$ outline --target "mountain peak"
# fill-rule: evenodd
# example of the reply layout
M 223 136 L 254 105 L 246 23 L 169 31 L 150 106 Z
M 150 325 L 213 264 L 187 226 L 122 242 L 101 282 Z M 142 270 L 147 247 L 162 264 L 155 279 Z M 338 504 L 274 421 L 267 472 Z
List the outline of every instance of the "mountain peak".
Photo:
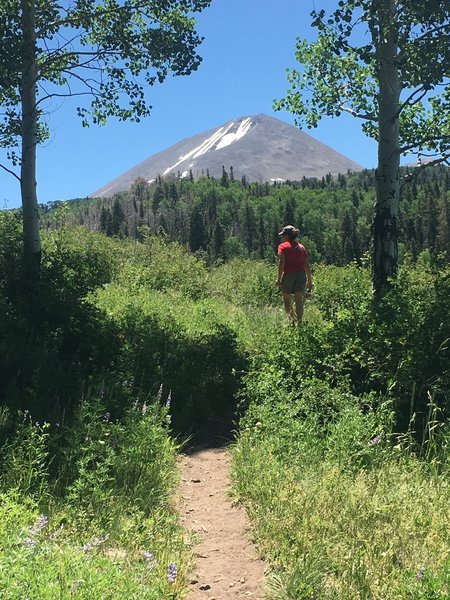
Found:
M 215 128 L 182 140 L 176 144 L 163 151 L 153 155 L 120 176 L 91 195 L 95 197 L 111 196 L 118 192 L 129 189 L 136 179 L 142 178 L 152 183 L 157 176 L 178 175 L 182 177 L 188 176 L 190 172 L 196 177 L 208 174 L 213 177 L 220 178 L 222 174 L 222 167 L 233 168 L 235 178 L 239 179 L 245 176 L 248 181 L 264 182 L 269 181 L 298 180 L 304 177 L 321 177 L 329 173 L 334 174 L 362 170 L 361 166 L 295 127 L 268 115 L 259 114 L 238 117 Z

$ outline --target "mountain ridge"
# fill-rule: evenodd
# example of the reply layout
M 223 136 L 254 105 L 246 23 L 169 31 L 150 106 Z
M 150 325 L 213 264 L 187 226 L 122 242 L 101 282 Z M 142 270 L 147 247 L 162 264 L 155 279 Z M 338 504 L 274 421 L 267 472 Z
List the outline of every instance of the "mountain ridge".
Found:
M 159 176 L 175 175 L 185 177 L 191 173 L 195 177 L 205 175 L 220 178 L 224 166 L 228 169 L 233 166 L 234 177 L 261 182 L 272 181 L 298 180 L 304 177 L 318 177 L 362 170 L 363 167 L 297 128 L 280 120 L 263 114 L 253 116 L 242 116 L 227 122 L 217 127 L 183 139 L 166 149 L 152 155 L 117 177 L 90 195 L 92 197 L 107 197 L 128 189 L 139 177 L 150 183 Z

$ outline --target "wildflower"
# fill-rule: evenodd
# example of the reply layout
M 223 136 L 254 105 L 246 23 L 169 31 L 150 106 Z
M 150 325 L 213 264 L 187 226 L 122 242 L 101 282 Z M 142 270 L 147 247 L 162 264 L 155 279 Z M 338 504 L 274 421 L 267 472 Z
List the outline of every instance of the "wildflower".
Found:
M 170 409 L 171 401 L 171 391 L 170 389 L 165 405 L 168 411 Z
M 27 419 L 30 413 L 29 410 L 26 409 L 24 412 L 23 418 L 23 422 L 25 422 Z
M 47 516 L 43 515 L 42 514 L 39 518 L 35 527 L 37 530 L 37 532 L 39 532 L 44 528 L 47 526 L 49 521 Z
M 161 382 L 161 384 L 158 391 L 157 396 L 157 401 L 159 402 L 161 400 L 163 389 L 163 385 Z
M 152 553 L 148 551 L 145 551 L 143 554 L 146 561 L 150 570 L 156 565 L 156 561 Z
M 110 413 L 108 412 L 106 412 L 103 417 L 103 422 L 107 423 L 108 421 L 109 423 L 110 417 Z
M 36 542 L 36 537 L 48 524 L 48 517 L 44 515 L 41 515 L 36 523 L 29 531 L 28 536 L 24 541 L 25 545 L 30 548 L 35 546 Z
M 64 524 L 61 524 L 59 528 L 55 530 L 53 534 L 50 537 L 50 538 L 52 541 L 59 537 L 64 527 Z
M 147 404 L 144 401 L 144 404 L 142 406 L 142 414 L 144 417 L 146 413 L 148 409 L 148 408 Z
M 419 580 L 423 579 L 425 572 L 425 568 L 423 565 L 418 571 L 416 574 L 415 578 L 418 580 Z
M 105 542 L 106 542 L 110 535 L 106 535 L 103 539 L 101 538 L 95 538 L 83 545 L 83 550 L 86 554 L 87 553 L 96 548 Z
M 168 579 L 169 583 L 173 583 L 176 579 L 177 575 L 177 569 L 175 563 L 171 562 L 169 565 L 168 572 Z
M 369 445 L 374 446 L 378 444 L 381 440 L 383 433 L 384 432 L 381 432 L 376 435 L 372 437 L 369 441 Z

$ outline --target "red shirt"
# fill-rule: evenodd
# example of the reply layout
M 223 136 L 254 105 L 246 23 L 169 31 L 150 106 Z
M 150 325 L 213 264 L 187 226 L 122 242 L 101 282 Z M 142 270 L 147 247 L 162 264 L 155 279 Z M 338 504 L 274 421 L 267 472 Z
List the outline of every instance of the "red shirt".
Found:
M 287 241 L 279 244 L 278 249 L 278 256 L 284 254 L 285 258 L 284 269 L 284 273 L 297 272 L 306 271 L 306 263 L 308 259 L 308 254 L 306 249 L 302 244 L 295 241 Z

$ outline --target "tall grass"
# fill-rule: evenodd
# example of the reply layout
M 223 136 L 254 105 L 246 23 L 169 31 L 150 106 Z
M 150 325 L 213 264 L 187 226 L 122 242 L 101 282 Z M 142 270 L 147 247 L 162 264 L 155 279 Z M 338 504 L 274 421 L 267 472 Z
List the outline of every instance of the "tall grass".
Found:
M 83 402 L 70 426 L 33 423 L 29 415 L 22 416 L 15 433 L 2 449 L 2 463 L 0 507 L 0 583 L 1 597 L 10 599 L 40 598 L 178 598 L 183 594 L 190 563 L 188 548 L 176 516 L 171 507 L 171 498 L 178 480 L 176 461 L 177 444 L 168 436 L 168 406 L 160 402 L 148 400 L 130 407 L 120 422 L 112 419 L 99 402 L 90 399 Z M 177 576 L 173 577 L 174 567 L 168 567 L 176 564 Z
M 315 300 L 307 307 L 302 330 L 283 329 L 254 332 L 264 343 L 250 361 L 249 372 L 244 376 L 241 397 L 245 411 L 233 453 L 233 477 L 235 493 L 248 508 L 258 546 L 270 565 L 269 588 L 272 599 L 406 600 L 445 599 L 450 598 L 450 493 L 448 373 L 442 362 L 447 355 L 448 323 L 442 319 L 448 302 L 448 271 L 428 272 L 420 283 L 409 265 L 404 266 L 393 289 L 380 306 L 372 305 L 368 273 L 354 266 L 317 268 Z M 434 307 L 434 326 L 425 301 L 415 302 L 417 293 L 425 293 L 424 286 L 432 287 L 427 297 Z

